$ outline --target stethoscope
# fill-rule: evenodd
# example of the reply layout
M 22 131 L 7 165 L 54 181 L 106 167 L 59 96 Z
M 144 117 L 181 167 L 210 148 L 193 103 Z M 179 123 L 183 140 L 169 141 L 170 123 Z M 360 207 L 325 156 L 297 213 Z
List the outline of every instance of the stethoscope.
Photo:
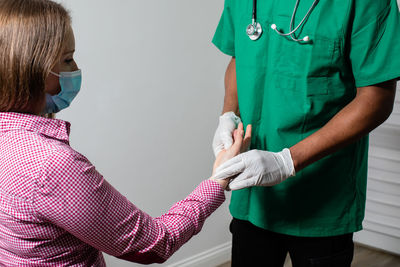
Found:
M 281 36 L 290 36 L 293 41 L 298 42 L 310 42 L 311 40 L 309 36 L 305 36 L 305 37 L 301 39 L 297 39 L 294 34 L 304 23 L 318 2 L 320 0 L 315 0 L 310 8 L 306 14 L 296 28 L 292 30 L 295 15 L 297 11 L 300 0 L 297 0 L 292 15 L 290 23 L 289 32 L 287 33 L 283 33 L 278 30 L 276 24 L 272 24 L 271 27 L 275 32 Z M 259 39 L 263 31 L 261 24 L 257 20 L 256 16 L 257 0 L 253 0 L 252 23 L 247 26 L 246 31 L 249 38 L 254 41 Z

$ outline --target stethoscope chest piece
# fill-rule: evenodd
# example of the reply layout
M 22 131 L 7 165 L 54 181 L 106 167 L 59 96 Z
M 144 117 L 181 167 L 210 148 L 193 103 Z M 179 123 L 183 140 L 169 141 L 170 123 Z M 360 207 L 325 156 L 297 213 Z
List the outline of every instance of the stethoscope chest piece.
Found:
M 263 31 L 262 32 L 262 28 L 260 24 L 261 23 L 256 22 L 252 22 L 254 23 L 249 24 L 246 29 L 246 32 L 249 38 L 254 41 L 260 38 L 261 35 Z

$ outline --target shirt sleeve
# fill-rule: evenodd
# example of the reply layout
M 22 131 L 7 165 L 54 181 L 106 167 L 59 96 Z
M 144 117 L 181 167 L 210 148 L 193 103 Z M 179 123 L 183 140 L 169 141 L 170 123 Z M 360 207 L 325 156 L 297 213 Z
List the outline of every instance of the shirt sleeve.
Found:
M 396 0 L 355 0 L 352 9 L 353 18 L 350 45 L 350 57 L 353 73 L 357 87 L 367 86 L 398 78 L 400 77 L 400 62 L 399 58 L 400 52 L 400 15 Z
M 209 180 L 202 182 L 188 197 L 172 206 L 170 210 L 160 217 L 154 218 L 139 209 L 110 185 L 87 159 L 78 153 L 59 151 L 50 157 L 45 166 L 41 178 L 38 182 L 38 187 L 34 203 L 36 215 L 40 220 L 54 224 L 70 233 L 84 242 L 101 251 L 126 260 L 142 263 L 160 263 L 165 261 L 181 246 L 201 230 L 206 218 L 220 206 L 225 199 L 224 190 L 217 182 Z
M 224 9 L 222 14 L 214 36 L 212 41 L 215 46 L 222 52 L 226 54 L 235 57 L 235 29 L 234 24 L 233 9 L 232 4 L 233 0 L 225 0 Z

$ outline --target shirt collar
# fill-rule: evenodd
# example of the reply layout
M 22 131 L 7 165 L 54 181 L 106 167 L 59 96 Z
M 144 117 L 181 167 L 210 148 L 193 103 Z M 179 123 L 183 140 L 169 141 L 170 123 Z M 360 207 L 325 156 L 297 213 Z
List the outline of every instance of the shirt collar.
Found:
M 0 112 L 0 132 L 3 132 L 17 130 L 25 130 L 38 133 L 44 135 L 48 137 L 57 139 L 69 143 L 70 123 L 66 121 L 56 119 L 52 119 L 30 114 L 17 113 L 7 112 Z

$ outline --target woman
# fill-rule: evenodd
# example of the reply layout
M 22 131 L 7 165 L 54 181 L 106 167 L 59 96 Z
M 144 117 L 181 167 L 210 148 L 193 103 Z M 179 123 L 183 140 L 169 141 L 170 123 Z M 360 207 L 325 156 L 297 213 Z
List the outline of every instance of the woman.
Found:
M 166 214 L 154 219 L 137 208 L 110 185 L 87 159 L 69 146 L 70 123 L 64 121 L 43 117 L 46 113 L 56 112 L 68 106 L 79 91 L 81 82 L 81 73 L 73 58 L 75 43 L 69 15 L 61 5 L 48 0 L 0 0 L 0 265 L 13 266 L 105 266 L 101 251 L 126 260 L 142 263 L 163 262 L 194 235 L 200 231 L 205 219 L 222 204 L 228 180 L 205 180 L 185 199 L 176 203 Z M 242 148 L 247 148 L 250 138 L 250 128 L 243 141 L 243 126 L 239 124 L 239 130 L 234 134 L 235 142 L 231 149 L 223 151 L 216 160 L 214 169 L 226 160 L 239 153 Z

